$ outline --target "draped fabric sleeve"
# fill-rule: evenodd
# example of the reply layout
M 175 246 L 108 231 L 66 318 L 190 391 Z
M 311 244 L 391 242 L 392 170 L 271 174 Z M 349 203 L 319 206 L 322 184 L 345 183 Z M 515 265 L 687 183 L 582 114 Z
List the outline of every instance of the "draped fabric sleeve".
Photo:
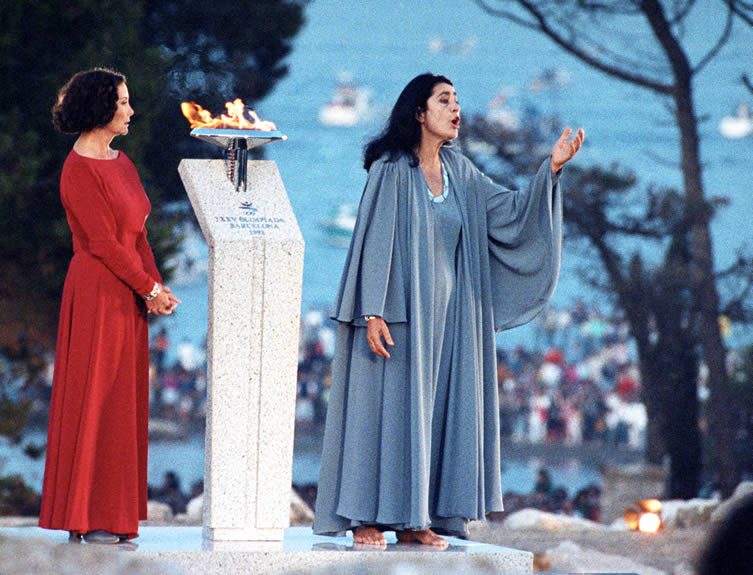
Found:
M 156 281 L 144 268 L 140 257 L 120 243 L 117 237 L 116 216 L 106 196 L 104 185 L 95 174 L 81 162 L 64 171 L 61 180 L 61 196 L 67 211 L 79 224 L 85 235 L 86 251 L 99 260 L 114 274 L 139 295 L 148 294 Z
M 398 218 L 399 192 L 399 166 L 397 162 L 388 162 L 384 158 L 378 160 L 371 166 L 360 203 L 355 228 L 346 260 L 332 317 L 341 322 L 351 322 L 357 325 L 366 325 L 362 316 L 373 315 L 383 317 L 387 323 L 407 322 L 406 300 L 402 270 L 402 261 Z
M 561 263 L 562 231 L 562 200 L 558 174 L 552 174 L 549 157 L 541 165 L 527 190 L 509 190 L 492 182 L 489 178 L 478 172 L 478 184 L 486 201 L 487 227 L 495 328 L 499 331 L 527 323 L 541 311 L 556 287 Z

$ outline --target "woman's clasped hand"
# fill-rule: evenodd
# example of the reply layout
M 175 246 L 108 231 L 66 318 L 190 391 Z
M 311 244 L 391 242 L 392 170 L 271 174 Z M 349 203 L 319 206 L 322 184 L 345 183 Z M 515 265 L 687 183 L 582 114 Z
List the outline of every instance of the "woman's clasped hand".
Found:
M 145 301 L 147 313 L 155 315 L 170 315 L 177 307 L 180 301 L 172 292 L 168 286 L 163 285 L 159 294 L 150 301 Z

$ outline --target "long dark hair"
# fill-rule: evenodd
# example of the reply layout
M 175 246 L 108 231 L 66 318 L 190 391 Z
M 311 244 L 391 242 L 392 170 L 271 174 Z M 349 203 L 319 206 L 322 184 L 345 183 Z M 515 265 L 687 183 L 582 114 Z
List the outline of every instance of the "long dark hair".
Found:
M 364 168 L 368 171 L 372 163 L 386 153 L 390 153 L 389 160 L 393 161 L 402 153 L 408 154 L 414 162 L 417 161 L 413 152 L 420 142 L 421 126 L 415 115 L 426 110 L 426 104 L 436 84 L 445 83 L 452 85 L 451 81 L 443 76 L 426 73 L 415 77 L 404 88 L 398 98 L 392 110 L 388 121 L 381 134 L 369 142 L 364 149 Z

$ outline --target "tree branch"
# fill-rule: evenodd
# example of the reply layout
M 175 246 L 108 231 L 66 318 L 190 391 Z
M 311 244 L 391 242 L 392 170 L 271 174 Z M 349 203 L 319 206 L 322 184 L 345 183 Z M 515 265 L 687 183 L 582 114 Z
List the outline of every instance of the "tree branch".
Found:
M 682 168 L 681 163 L 677 160 L 673 160 L 662 157 L 660 154 L 652 152 L 651 150 L 643 150 L 643 154 L 647 157 L 661 166 L 675 170 L 679 170 Z
M 689 0 L 683 7 L 679 9 L 670 21 L 671 25 L 677 25 L 681 23 L 695 5 L 695 0 Z
M 692 77 L 693 71 L 683 49 L 674 35 L 673 35 L 670 23 L 667 18 L 663 8 L 658 0 L 640 0 L 643 12 L 656 38 L 661 45 L 669 60 L 674 73 L 675 79 L 682 78 L 687 78 L 689 82 Z M 672 88 L 670 92 L 674 90 L 674 82 Z
M 747 74 L 742 74 L 741 79 L 746 88 L 753 94 L 753 82 Z
M 527 20 L 509 11 L 492 7 L 484 0 L 475 0 L 478 5 L 489 14 L 508 20 L 525 27 L 542 33 L 568 53 L 574 56 L 586 64 L 613 77 L 651 90 L 658 93 L 670 95 L 674 89 L 672 84 L 664 84 L 647 77 L 616 66 L 594 56 L 579 45 L 574 38 L 567 38 L 553 28 L 548 18 L 529 0 L 515 0 L 534 20 Z
M 729 8 L 732 11 L 742 20 L 750 26 L 753 27 L 753 3 L 738 1 L 740 0 L 722 0 Z
M 535 23 L 526 20 L 511 12 L 490 6 L 485 0 L 474 0 L 477 5 L 484 11 L 489 14 L 496 17 L 506 19 L 521 26 L 534 30 L 539 30 Z
M 691 73 L 694 74 L 698 73 L 714 58 L 719 51 L 728 41 L 730 37 L 734 20 L 734 12 L 731 7 L 728 9 L 727 20 L 724 29 L 717 42 L 701 59 L 695 67 L 691 69 Z

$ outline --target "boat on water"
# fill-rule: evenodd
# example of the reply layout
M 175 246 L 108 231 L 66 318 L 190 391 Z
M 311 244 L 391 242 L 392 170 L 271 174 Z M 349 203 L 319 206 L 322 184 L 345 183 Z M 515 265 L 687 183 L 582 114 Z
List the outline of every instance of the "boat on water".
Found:
M 354 230 L 357 216 L 358 205 L 353 204 L 341 204 L 337 208 L 330 216 L 321 220 L 320 225 L 326 236 L 329 243 L 338 246 L 348 246 Z
M 353 127 L 365 119 L 370 111 L 370 94 L 369 90 L 357 84 L 350 78 L 346 76 L 341 76 L 334 94 L 330 100 L 320 108 L 318 117 L 320 123 L 326 126 L 341 127 Z
M 723 137 L 730 139 L 740 139 L 753 134 L 753 113 L 747 103 L 742 102 L 737 105 L 736 114 L 723 117 L 719 124 L 719 130 Z

